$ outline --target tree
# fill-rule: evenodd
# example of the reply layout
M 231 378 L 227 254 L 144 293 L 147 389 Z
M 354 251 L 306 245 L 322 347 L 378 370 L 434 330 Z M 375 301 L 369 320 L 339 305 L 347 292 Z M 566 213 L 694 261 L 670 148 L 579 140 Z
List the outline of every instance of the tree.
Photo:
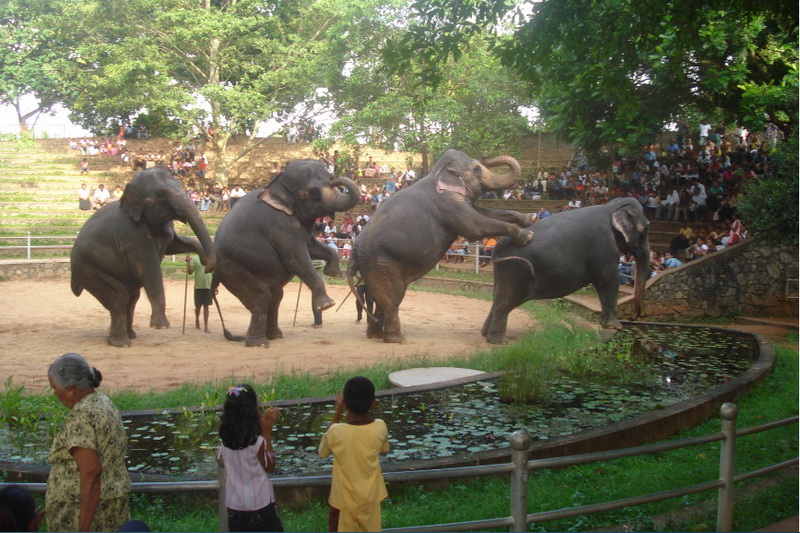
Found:
M 316 94 L 338 62 L 331 55 L 350 17 L 371 7 L 371 3 L 352 0 L 128 0 L 124 2 L 101 2 L 97 0 L 59 0 L 59 20 L 65 33 L 79 40 L 65 63 L 65 102 L 79 122 L 88 127 L 126 121 L 141 114 L 168 118 L 187 134 L 200 134 L 211 144 L 214 154 L 215 179 L 225 184 L 232 165 L 261 142 L 256 136 L 259 125 L 272 118 L 280 123 L 301 118 L 297 106 Z M 247 139 L 231 157 L 227 154 L 229 141 L 238 133 Z
M 737 207 L 750 233 L 762 237 L 770 242 L 798 245 L 798 237 L 800 214 L 797 200 L 800 195 L 798 156 L 798 132 L 796 132 L 770 154 L 770 172 L 753 179 L 747 184 Z
M 519 151 L 521 139 L 530 132 L 528 121 L 520 111 L 531 102 L 526 98 L 524 85 L 516 74 L 501 65 L 498 59 L 491 54 L 484 39 L 477 35 L 472 41 L 470 51 L 459 61 L 449 61 L 441 66 L 441 81 L 434 86 L 420 81 L 421 62 L 412 62 L 401 71 L 388 75 L 374 45 L 366 53 L 354 58 L 348 69 L 332 85 L 331 90 L 340 119 L 332 129 L 332 133 L 352 144 L 360 139 L 388 150 L 396 149 L 420 152 L 423 158 L 423 170 L 427 170 L 429 155 L 435 157 L 448 148 L 456 148 L 476 156 L 486 153 Z M 388 24 L 381 33 L 384 39 L 393 32 Z
M 8 0 L 0 4 L 0 94 L 0 103 L 12 105 L 16 111 L 21 135 L 28 134 L 28 121 L 41 113 L 49 111 L 58 100 L 58 70 L 56 65 L 60 55 L 52 46 L 52 33 L 47 27 L 40 24 L 39 13 L 48 11 L 48 3 L 37 0 Z M 21 99 L 27 95 L 35 97 L 39 104 L 32 109 L 23 110 Z
M 687 114 L 734 122 L 745 120 L 752 129 L 759 129 L 767 118 L 789 133 L 797 126 L 797 65 L 798 31 L 797 9 L 788 2 L 758 3 L 727 0 L 604 0 L 548 0 L 524 3 L 528 12 L 503 0 L 419 0 L 413 4 L 417 16 L 406 34 L 386 47 L 387 60 L 401 70 L 420 57 L 427 64 L 426 75 L 435 82 L 440 79 L 439 66 L 465 52 L 472 37 L 487 28 L 494 30 L 496 53 L 526 81 L 545 122 L 555 131 L 590 152 L 604 146 L 632 152 L 651 142 L 657 133 L 681 115 Z

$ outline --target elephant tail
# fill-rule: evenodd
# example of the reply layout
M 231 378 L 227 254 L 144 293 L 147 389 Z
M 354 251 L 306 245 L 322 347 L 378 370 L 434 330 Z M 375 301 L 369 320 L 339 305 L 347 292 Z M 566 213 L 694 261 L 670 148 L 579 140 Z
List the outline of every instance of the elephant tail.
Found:
M 211 286 L 213 300 L 219 315 L 220 321 L 223 329 L 223 333 L 227 341 L 241 342 L 245 340 L 244 336 L 233 335 L 230 331 L 225 328 L 224 321 L 220 306 L 218 302 L 217 295 L 217 291 L 219 284 L 219 280 L 215 271 L 215 273 L 212 279 L 212 288 Z
M 350 290 L 354 296 L 358 301 L 359 297 L 356 288 L 356 284 L 354 280 L 358 271 L 358 268 L 356 256 L 356 251 L 357 250 L 353 249 L 347 265 L 346 274 L 347 279 Z
M 518 260 L 522 261 L 527 264 L 530 270 L 532 276 L 535 276 L 535 272 L 534 267 L 531 261 L 526 258 L 519 256 L 507 256 L 505 257 L 501 257 L 497 258 L 493 257 L 492 260 L 495 263 L 497 263 L 514 260 Z
M 348 263 L 346 272 L 348 284 L 351 292 L 360 304 L 363 310 L 371 320 L 375 321 L 375 318 L 367 309 L 366 301 L 361 299 L 356 288 L 357 283 L 354 278 L 359 277 L 359 283 L 365 283 L 365 281 L 358 276 L 359 270 L 357 259 L 357 249 L 354 247 L 351 252 L 351 255 Z

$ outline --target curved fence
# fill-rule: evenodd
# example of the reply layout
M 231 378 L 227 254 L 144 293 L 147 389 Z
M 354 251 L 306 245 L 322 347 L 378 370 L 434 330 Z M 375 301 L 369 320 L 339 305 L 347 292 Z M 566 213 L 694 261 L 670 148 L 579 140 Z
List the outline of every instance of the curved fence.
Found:
M 511 462 L 503 464 L 385 473 L 385 480 L 390 483 L 414 481 L 449 479 L 496 475 L 510 475 L 509 491 L 510 515 L 484 520 L 384 529 L 389 532 L 479 531 L 491 528 L 509 527 L 510 531 L 525 532 L 528 524 L 586 515 L 654 502 L 717 489 L 717 518 L 716 531 L 725 532 L 732 530 L 734 510 L 734 487 L 736 483 L 775 472 L 798 464 L 798 457 L 750 471 L 737 474 L 735 470 L 736 444 L 738 438 L 798 423 L 798 416 L 783 419 L 739 430 L 735 427 L 739 409 L 734 403 L 726 403 L 720 409 L 721 427 L 719 432 L 691 438 L 666 441 L 638 447 L 528 461 L 529 436 L 523 431 L 516 431 L 509 437 L 512 449 Z M 695 485 L 678 487 L 669 490 L 584 506 L 529 514 L 527 510 L 529 473 L 547 469 L 553 469 L 642 455 L 648 455 L 720 441 L 718 477 Z M 209 481 L 179 482 L 151 482 L 133 483 L 132 491 L 139 493 L 165 493 L 218 491 L 219 525 L 220 531 L 227 531 L 227 513 L 225 507 L 225 470 L 220 468 L 219 479 Z M 302 477 L 275 477 L 271 480 L 276 488 L 294 488 L 330 486 L 331 476 L 325 475 Z M 47 488 L 44 483 L 20 484 L 32 492 L 44 493 Z

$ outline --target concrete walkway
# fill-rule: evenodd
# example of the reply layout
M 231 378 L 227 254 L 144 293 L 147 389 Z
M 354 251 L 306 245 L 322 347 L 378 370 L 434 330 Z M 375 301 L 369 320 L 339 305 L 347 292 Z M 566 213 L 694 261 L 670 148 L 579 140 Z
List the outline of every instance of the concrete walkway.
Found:
M 800 531 L 800 527 L 799 523 L 800 521 L 798 515 L 767 527 L 756 531 L 760 532 L 796 532 Z

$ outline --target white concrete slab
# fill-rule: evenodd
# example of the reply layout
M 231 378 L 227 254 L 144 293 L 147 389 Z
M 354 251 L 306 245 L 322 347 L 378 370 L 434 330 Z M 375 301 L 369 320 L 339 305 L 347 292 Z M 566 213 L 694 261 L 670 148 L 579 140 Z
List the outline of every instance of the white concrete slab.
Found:
M 407 387 L 423 385 L 428 385 L 483 374 L 484 372 L 475 370 L 452 367 L 430 367 L 426 368 L 415 368 L 394 372 L 389 375 L 389 380 L 391 384 L 397 387 Z

